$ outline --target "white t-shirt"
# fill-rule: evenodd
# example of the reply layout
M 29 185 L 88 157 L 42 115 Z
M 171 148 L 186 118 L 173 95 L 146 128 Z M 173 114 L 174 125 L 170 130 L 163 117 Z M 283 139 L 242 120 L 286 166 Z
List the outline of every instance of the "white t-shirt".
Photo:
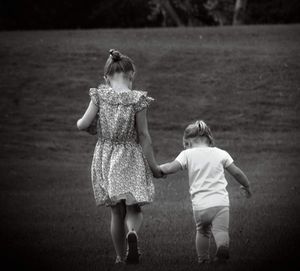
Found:
M 224 168 L 228 167 L 233 161 L 232 157 L 225 151 L 215 147 L 194 147 L 196 148 L 187 149 L 181 152 L 176 159 L 181 165 L 183 169 L 188 169 L 190 192 L 193 208 L 195 211 L 217 206 L 229 206 L 229 202 L 228 193 L 226 189 L 227 183 L 224 173 Z

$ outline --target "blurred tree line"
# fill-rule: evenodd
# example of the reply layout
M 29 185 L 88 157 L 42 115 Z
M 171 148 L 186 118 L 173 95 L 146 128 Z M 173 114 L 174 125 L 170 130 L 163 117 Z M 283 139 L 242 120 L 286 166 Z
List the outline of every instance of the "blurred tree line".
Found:
M 300 21 L 300 0 L 184 0 L 86 0 L 82 1 L 62 0 L 0 0 L 0 29 L 46 29 L 79 28 L 112 28 L 145 27 L 186 26 L 214 25 L 247 24 L 259 24 L 296 23 Z

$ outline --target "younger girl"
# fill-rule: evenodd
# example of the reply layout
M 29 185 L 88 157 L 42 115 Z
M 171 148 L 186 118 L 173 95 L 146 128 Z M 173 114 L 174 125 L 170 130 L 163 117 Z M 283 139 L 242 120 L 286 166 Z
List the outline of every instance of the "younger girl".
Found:
M 117 256 L 116 263 L 123 263 L 125 259 L 129 263 L 139 263 L 139 254 L 137 242 L 137 234 L 142 223 L 143 217 L 141 210 L 141 205 L 153 202 L 154 190 L 152 179 L 152 174 L 156 177 L 161 177 L 161 172 L 154 157 L 151 140 L 148 130 L 147 119 L 147 108 L 153 99 L 147 96 L 147 92 L 131 90 L 135 72 L 135 67 L 131 59 L 117 51 L 112 49 L 104 68 L 104 75 L 107 85 L 101 85 L 97 88 L 91 88 L 89 93 L 91 100 L 87 109 L 82 118 L 78 120 L 77 125 L 79 129 L 89 131 L 89 127 L 98 113 L 97 126 L 98 140 L 95 149 L 91 169 L 91 177 L 96 204 L 111 206 L 111 234 Z M 125 223 L 129 231 L 126 237 Z
M 229 221 L 229 204 L 228 193 L 226 189 L 227 183 L 224 174 L 224 167 L 240 184 L 247 197 L 251 196 L 250 186 L 246 176 L 233 162 L 233 160 L 227 152 L 213 146 L 213 138 L 209 127 L 202 121 L 197 121 L 189 126 L 184 130 L 183 143 L 185 150 L 181 152 L 173 162 L 164 164 L 160 166 L 163 173 L 168 174 L 174 173 L 182 169 L 188 169 L 190 191 L 195 222 L 196 222 L 196 247 L 199 263 L 209 262 L 209 244 L 211 231 L 213 235 L 217 246 L 216 258 L 214 259 L 223 261 L 229 259 L 229 237 L 228 233 Z

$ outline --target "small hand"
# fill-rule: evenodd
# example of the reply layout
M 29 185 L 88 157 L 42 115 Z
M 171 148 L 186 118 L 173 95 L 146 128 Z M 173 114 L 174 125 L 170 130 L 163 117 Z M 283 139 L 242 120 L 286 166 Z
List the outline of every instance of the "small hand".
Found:
M 163 174 L 162 178 L 165 179 L 167 178 L 167 174 L 166 174 L 162 172 Z
M 162 166 L 158 166 L 160 171 L 162 174 L 161 178 L 166 179 L 168 175 L 169 174 L 164 173 L 164 172 L 161 167 Z
M 248 187 L 240 186 L 241 193 L 247 198 L 249 198 L 253 195 L 252 194 L 250 187 Z
M 159 166 L 154 170 L 153 171 L 153 176 L 156 178 L 165 178 L 166 175 L 162 172 L 161 168 Z
M 160 172 L 155 171 L 154 173 L 153 171 L 153 176 L 156 178 L 160 178 L 164 175 Z

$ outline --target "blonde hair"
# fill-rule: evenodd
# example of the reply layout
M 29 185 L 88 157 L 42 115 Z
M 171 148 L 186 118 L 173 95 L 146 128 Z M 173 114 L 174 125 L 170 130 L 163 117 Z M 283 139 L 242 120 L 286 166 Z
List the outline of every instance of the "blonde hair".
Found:
M 206 137 L 210 146 L 213 146 L 214 144 L 214 139 L 211 131 L 207 124 L 202 120 L 197 120 L 197 121 L 187 126 L 184 132 L 183 139 L 184 141 L 188 139 L 197 138 Z
M 129 78 L 127 79 L 133 80 L 134 78 L 135 70 L 135 66 L 133 61 L 127 56 L 122 54 L 118 51 L 114 49 L 110 49 L 109 52 L 109 56 L 104 67 L 104 76 L 111 76 L 115 74 L 116 73 L 123 73 Z

